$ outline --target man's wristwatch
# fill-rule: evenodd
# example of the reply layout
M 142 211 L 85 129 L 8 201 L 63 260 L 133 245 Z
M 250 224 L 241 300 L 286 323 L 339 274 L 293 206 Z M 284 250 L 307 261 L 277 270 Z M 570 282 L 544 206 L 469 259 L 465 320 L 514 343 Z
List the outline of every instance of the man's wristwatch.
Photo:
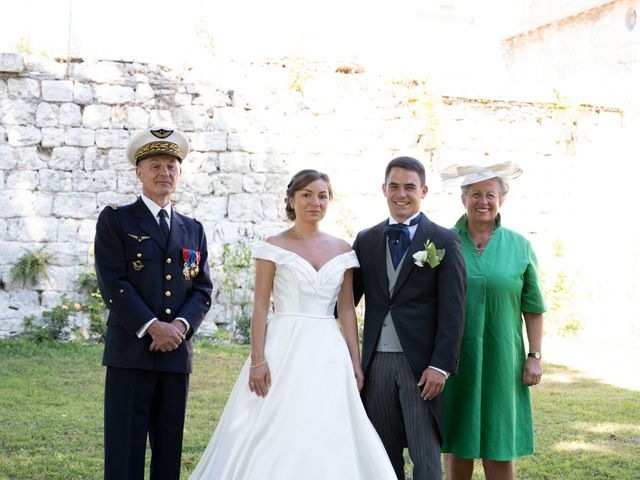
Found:
M 532 357 L 537 359 L 540 360 L 542 356 L 541 353 L 542 352 L 529 352 L 528 355 L 528 357 Z

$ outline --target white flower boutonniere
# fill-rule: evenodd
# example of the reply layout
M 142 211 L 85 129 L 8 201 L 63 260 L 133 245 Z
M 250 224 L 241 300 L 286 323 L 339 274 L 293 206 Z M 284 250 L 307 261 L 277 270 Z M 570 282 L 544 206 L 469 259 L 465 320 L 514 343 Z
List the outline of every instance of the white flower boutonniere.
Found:
M 427 239 L 425 243 L 425 249 L 421 251 L 416 252 L 413 256 L 414 262 L 417 266 L 422 267 L 427 263 L 432 269 L 439 265 L 445 254 L 445 249 L 437 249 L 435 245 L 431 241 Z

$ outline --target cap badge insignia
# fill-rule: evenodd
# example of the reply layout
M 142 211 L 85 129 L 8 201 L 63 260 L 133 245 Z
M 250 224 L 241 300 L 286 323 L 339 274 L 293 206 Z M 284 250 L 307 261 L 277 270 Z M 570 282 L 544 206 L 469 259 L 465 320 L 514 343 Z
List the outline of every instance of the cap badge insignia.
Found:
M 162 139 L 163 139 L 169 136 L 173 133 L 173 130 L 168 130 L 161 128 L 162 129 L 150 130 L 151 134 L 157 138 Z

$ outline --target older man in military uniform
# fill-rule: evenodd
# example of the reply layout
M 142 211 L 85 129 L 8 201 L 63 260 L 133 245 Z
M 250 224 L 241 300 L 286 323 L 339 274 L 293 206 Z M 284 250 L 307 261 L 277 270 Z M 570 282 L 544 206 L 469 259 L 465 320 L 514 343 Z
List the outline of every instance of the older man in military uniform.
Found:
M 104 427 L 105 453 L 105 479 L 143 479 L 147 436 L 151 447 L 151 479 L 179 479 L 180 463 L 189 374 L 192 367 L 192 335 L 197 330 L 210 306 L 212 285 L 210 281 L 206 240 L 203 227 L 200 223 L 175 211 L 170 202 L 181 174 L 181 163 L 189 152 L 188 140 L 180 131 L 162 128 L 144 130 L 132 139 L 126 152 L 142 185 L 142 196 L 131 205 L 106 207 L 98 218 L 95 241 L 96 272 L 101 293 L 109 311 L 103 363 L 106 367 Z

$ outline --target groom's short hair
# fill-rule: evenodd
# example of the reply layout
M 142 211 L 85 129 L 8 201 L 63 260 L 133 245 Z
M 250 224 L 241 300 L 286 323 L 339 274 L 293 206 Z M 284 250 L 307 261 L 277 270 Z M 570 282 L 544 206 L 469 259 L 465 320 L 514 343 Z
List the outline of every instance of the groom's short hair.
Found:
M 406 156 L 400 156 L 402 157 L 397 157 L 390 161 L 386 168 L 385 175 L 385 184 L 393 167 L 394 168 L 403 168 L 403 169 L 416 172 L 418 174 L 421 184 L 420 186 L 424 186 L 426 182 L 425 168 L 422 163 L 418 160 L 412 157 Z

